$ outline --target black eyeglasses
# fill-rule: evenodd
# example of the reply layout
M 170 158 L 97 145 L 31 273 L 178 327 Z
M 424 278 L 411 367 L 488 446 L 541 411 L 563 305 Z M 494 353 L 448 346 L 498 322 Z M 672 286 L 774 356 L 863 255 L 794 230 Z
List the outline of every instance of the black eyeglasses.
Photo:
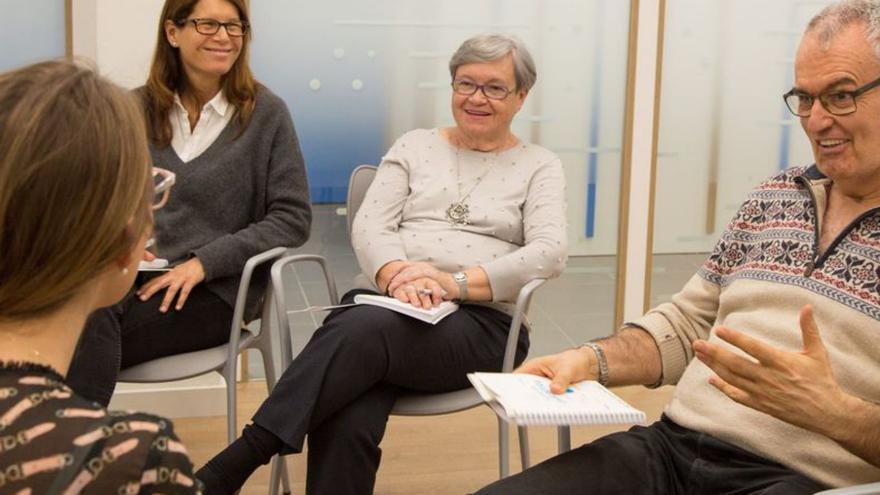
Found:
M 452 88 L 457 93 L 466 96 L 470 96 L 476 93 L 477 90 L 482 91 L 483 95 L 487 98 L 495 100 L 504 100 L 512 91 L 503 85 L 495 84 L 478 85 L 474 82 L 467 80 L 456 80 L 452 82 Z
M 834 115 L 840 116 L 850 114 L 856 112 L 856 98 L 874 88 L 880 86 L 880 78 L 851 91 L 833 91 L 821 94 L 816 97 L 793 89 L 782 96 L 789 110 L 795 115 L 799 117 L 805 118 L 810 116 L 815 99 L 818 99 L 825 110 Z
M 246 21 L 234 21 L 222 22 L 216 19 L 204 18 L 195 18 L 191 19 L 186 19 L 178 21 L 178 25 L 182 26 L 188 23 L 192 23 L 198 33 L 205 35 L 213 35 L 217 33 L 221 27 L 225 28 L 227 34 L 231 37 L 241 37 L 246 35 L 249 29 L 249 23 Z

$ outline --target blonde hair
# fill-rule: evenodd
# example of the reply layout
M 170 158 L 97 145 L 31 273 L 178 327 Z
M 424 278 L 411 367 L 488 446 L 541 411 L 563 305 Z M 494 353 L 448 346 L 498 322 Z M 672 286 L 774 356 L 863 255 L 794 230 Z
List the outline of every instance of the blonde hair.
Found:
M 82 285 L 93 278 L 111 262 L 126 254 L 149 226 L 152 220 L 149 203 L 152 195 L 152 181 L 143 115 L 134 97 L 88 69 L 71 62 L 55 61 L 36 64 L 0 75 L 0 319 L 20 319 L 38 316 L 58 308 L 71 299 Z
M 147 119 L 150 141 L 161 147 L 167 147 L 172 141 L 172 131 L 169 115 L 174 104 L 174 93 L 182 94 L 187 88 L 187 79 L 183 69 L 179 50 L 171 46 L 166 36 L 165 22 L 170 20 L 179 26 L 183 25 L 200 0 L 166 0 L 159 21 L 156 45 L 148 78 L 142 96 Z M 241 135 L 249 123 L 255 108 L 256 96 L 259 86 L 255 79 L 249 66 L 248 58 L 249 46 L 252 34 L 250 28 L 242 39 L 242 48 L 230 71 L 222 77 L 221 86 L 225 97 L 236 109 Z M 238 11 L 240 20 L 249 22 L 248 4 L 246 0 L 228 0 Z

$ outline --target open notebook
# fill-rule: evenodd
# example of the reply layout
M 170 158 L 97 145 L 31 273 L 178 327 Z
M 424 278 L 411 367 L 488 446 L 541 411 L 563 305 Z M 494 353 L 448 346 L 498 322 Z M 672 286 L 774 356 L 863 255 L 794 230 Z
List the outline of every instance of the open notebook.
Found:
M 644 424 L 646 420 L 645 413 L 634 408 L 596 381 L 585 381 L 572 384 L 565 393 L 558 395 L 551 393 L 549 389 L 550 380 L 544 377 L 526 374 L 502 373 L 471 373 L 467 376 L 480 395 L 500 415 L 519 425 L 579 425 L 602 424 Z

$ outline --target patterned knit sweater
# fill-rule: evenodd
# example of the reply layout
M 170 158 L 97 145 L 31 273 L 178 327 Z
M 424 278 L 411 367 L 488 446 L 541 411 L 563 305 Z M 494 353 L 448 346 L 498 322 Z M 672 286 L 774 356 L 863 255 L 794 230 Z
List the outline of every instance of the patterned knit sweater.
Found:
M 818 254 L 818 238 L 827 201 L 826 186 L 831 182 L 814 167 L 787 170 L 761 184 L 748 197 L 701 269 L 670 302 L 659 306 L 632 324 L 644 328 L 654 336 L 662 355 L 664 384 L 677 383 L 677 389 L 665 413 L 678 424 L 719 438 L 781 463 L 826 484 L 836 486 L 880 481 L 880 469 L 853 455 L 828 438 L 784 422 L 732 401 L 707 382 L 713 371 L 693 357 L 692 342 L 701 338 L 730 349 L 735 349 L 717 337 L 712 328 L 722 325 L 744 332 L 782 350 L 798 351 L 804 348 L 797 315 L 803 305 L 812 304 L 820 333 L 829 353 L 835 378 L 847 392 L 873 402 L 880 402 L 880 256 L 880 207 L 865 213 L 845 228 L 824 253 Z
M 7 364 L 0 362 L 0 494 L 32 495 L 43 494 L 182 494 L 202 494 L 202 483 L 194 477 L 192 466 L 185 447 L 176 436 L 169 421 L 149 414 L 107 410 L 74 394 L 56 371 L 36 364 Z

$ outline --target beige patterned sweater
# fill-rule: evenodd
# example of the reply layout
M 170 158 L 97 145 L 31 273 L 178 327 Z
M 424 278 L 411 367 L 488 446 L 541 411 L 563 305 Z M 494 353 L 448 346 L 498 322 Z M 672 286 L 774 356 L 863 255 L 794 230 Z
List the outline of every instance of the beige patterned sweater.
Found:
M 839 486 L 880 481 L 880 468 L 870 465 L 826 437 L 786 423 L 732 401 L 707 382 L 713 371 L 693 357 L 691 342 L 700 338 L 733 349 L 714 335 L 713 328 L 722 325 L 739 330 L 781 349 L 795 352 L 804 348 L 797 315 L 804 304 L 812 304 L 822 339 L 828 350 L 836 379 L 850 393 L 876 403 L 880 400 L 880 209 L 871 210 L 852 223 L 821 256 L 817 256 L 818 234 L 827 200 L 824 186 L 830 182 L 815 167 L 790 169 L 756 187 L 727 228 L 708 260 L 671 303 L 663 304 L 632 324 L 646 329 L 655 337 L 663 358 L 663 384 L 678 383 L 673 398 L 665 412 L 676 423 L 729 442 L 790 467 L 828 485 Z

